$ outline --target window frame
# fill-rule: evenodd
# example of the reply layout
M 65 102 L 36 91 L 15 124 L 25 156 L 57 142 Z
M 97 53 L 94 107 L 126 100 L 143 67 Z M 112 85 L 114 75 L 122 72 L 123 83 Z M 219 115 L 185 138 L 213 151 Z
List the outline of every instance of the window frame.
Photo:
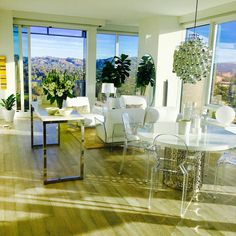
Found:
M 115 51 L 115 55 L 113 56 L 119 56 L 119 36 L 134 36 L 138 37 L 138 41 L 139 40 L 139 36 L 138 33 L 121 32 L 117 31 L 116 32 L 114 31 L 108 31 L 100 30 L 102 31 L 97 31 L 97 34 L 95 35 L 99 34 L 114 35 L 116 36 L 116 42 Z M 137 54 L 138 56 L 138 52 L 137 50 Z
M 96 34 L 96 47 L 98 47 L 97 42 L 97 36 L 98 34 L 109 35 L 114 35 L 115 37 L 115 49 L 114 56 L 120 56 L 119 51 L 120 46 L 119 43 L 119 37 L 122 36 L 132 36 L 137 37 L 138 40 L 137 45 L 137 56 L 136 56 L 138 59 L 139 51 L 139 34 L 137 33 L 126 32 L 120 31 L 98 30 Z M 96 81 L 96 88 L 95 95 L 96 99 L 98 97 L 97 88 L 97 78 Z M 101 59 L 97 57 L 97 48 L 96 51 L 96 60 Z M 96 67 L 96 79 L 97 77 L 97 65 Z M 137 65 L 136 69 L 137 71 L 138 63 Z M 102 59 L 104 59 L 104 58 L 100 58 Z

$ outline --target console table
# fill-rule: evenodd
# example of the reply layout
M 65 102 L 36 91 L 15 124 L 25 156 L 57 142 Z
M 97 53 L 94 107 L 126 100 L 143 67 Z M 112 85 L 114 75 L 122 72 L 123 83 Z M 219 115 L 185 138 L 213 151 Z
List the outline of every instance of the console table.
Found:
M 43 182 L 46 186 L 46 184 L 55 183 L 74 180 L 82 180 L 84 176 L 84 117 L 83 117 L 77 113 L 72 113 L 71 115 L 67 116 L 52 115 L 48 115 L 47 112 L 43 106 L 39 106 L 36 102 L 32 102 L 31 107 L 31 147 L 33 148 L 38 147 L 42 147 L 43 149 Z M 60 145 L 60 123 L 65 123 L 69 121 L 78 121 L 80 125 L 81 129 L 80 155 L 79 161 L 80 163 L 80 175 L 55 178 L 48 179 L 47 174 L 47 146 L 52 145 Z M 42 123 L 43 125 L 43 140 L 42 144 L 35 144 L 34 141 L 34 112 Z M 57 143 L 49 144 L 47 142 L 47 138 L 46 134 L 47 124 L 54 124 L 52 123 L 58 124 L 58 141 Z

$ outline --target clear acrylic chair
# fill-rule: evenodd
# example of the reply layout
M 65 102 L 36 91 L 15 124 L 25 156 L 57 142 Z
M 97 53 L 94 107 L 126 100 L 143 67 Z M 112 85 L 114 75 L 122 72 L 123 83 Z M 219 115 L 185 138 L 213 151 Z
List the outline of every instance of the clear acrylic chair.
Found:
M 232 151 L 231 152 L 227 152 L 221 155 L 221 156 L 218 160 L 216 164 L 215 181 L 214 186 L 215 184 L 215 186 L 219 184 L 219 181 L 222 185 L 222 180 L 225 179 L 225 170 L 227 166 L 231 166 L 236 167 L 236 153 Z M 221 178 L 219 178 L 219 174 L 221 168 L 222 169 Z
M 122 119 L 125 137 L 125 139 L 123 149 L 123 156 L 122 161 L 120 167 L 119 174 L 122 174 L 124 167 L 127 151 L 128 148 L 130 147 L 142 149 L 146 152 L 148 153 L 147 158 L 146 167 L 146 171 L 147 179 L 148 181 L 149 173 L 149 153 L 151 150 L 152 142 L 142 142 L 137 134 L 137 130 L 142 124 L 133 123 L 130 118 L 128 113 L 124 112 L 122 115 Z
M 168 134 L 161 134 L 156 136 L 153 143 L 155 159 L 155 163 L 152 168 L 151 175 L 151 184 L 149 193 L 149 197 L 148 206 L 150 210 L 153 198 L 153 194 L 154 190 L 158 192 L 158 188 L 160 184 L 165 184 L 169 187 L 168 182 L 176 186 L 171 186 L 174 188 L 181 189 L 182 192 L 180 210 L 180 216 L 183 217 L 186 212 L 189 205 L 191 201 L 187 202 L 186 200 L 188 188 L 188 182 L 189 176 L 188 171 L 193 171 L 194 176 L 194 169 L 193 165 L 188 160 L 188 148 L 186 142 L 180 137 L 176 135 Z M 174 148 L 168 148 L 170 152 L 167 151 L 165 145 L 162 145 L 161 141 L 167 143 L 170 138 L 172 143 L 176 143 L 179 148 L 178 149 Z M 173 175 L 175 177 L 173 182 Z M 191 187 L 194 188 L 194 186 Z

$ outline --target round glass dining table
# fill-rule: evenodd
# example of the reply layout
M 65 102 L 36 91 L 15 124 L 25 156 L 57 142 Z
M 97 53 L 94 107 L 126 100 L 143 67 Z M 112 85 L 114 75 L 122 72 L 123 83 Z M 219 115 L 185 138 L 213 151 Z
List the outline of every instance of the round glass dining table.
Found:
M 201 185 L 203 173 L 202 167 L 203 157 L 206 152 L 214 152 L 225 151 L 236 147 L 236 133 L 230 132 L 230 128 L 225 129 L 224 127 L 215 126 L 210 124 L 205 127 L 206 132 L 199 134 L 194 134 L 190 133 L 187 135 L 178 135 L 178 122 L 157 122 L 153 127 L 148 129 L 142 128 L 138 130 L 138 134 L 141 140 L 150 142 L 155 139 L 156 136 L 160 134 L 172 134 L 177 135 L 183 139 L 187 145 L 189 151 L 193 152 L 195 160 L 197 164 L 196 179 L 195 188 L 195 192 L 199 191 Z M 178 139 L 166 135 L 158 138 L 158 144 L 166 148 L 172 148 L 179 149 L 183 148 L 183 142 L 178 142 Z

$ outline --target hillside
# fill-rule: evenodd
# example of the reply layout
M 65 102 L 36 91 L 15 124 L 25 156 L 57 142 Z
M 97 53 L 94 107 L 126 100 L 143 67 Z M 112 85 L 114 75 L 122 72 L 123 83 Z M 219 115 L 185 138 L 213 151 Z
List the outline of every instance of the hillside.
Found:
M 221 75 L 222 76 L 226 75 L 231 76 L 231 77 L 236 76 L 236 63 L 218 63 L 217 66 L 217 75 Z
M 66 58 L 48 57 L 33 57 L 31 61 L 32 67 L 32 80 L 39 80 L 43 78 L 45 78 L 46 74 L 53 69 L 56 69 L 60 71 L 64 71 L 66 70 L 72 73 L 74 73 L 78 75 L 79 79 L 83 79 L 83 72 L 82 74 L 83 68 L 83 60 L 74 58 Z

